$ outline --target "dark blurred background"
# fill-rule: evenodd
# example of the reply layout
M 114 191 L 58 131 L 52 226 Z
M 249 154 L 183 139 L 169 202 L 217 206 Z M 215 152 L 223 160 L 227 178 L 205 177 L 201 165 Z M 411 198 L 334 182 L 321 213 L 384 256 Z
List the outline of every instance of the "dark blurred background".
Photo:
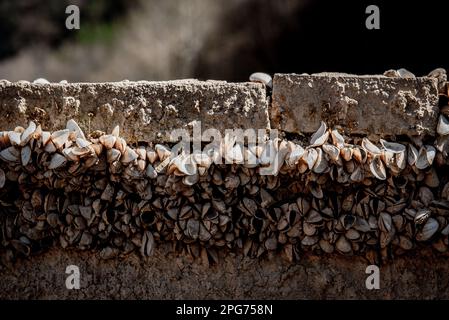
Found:
M 379 74 L 388 69 L 406 68 L 418 75 L 424 75 L 436 67 L 448 68 L 448 55 L 445 44 L 448 34 L 448 15 L 443 5 L 445 1 L 405 1 L 270 0 L 69 0 L 0 0 L 0 77 L 12 80 L 32 80 L 42 77 L 54 82 L 64 79 L 70 81 L 164 80 L 181 78 L 219 79 L 244 82 L 253 71 L 310 73 L 326 71 L 335 71 L 359 74 Z M 77 4 L 81 12 L 81 30 L 65 29 L 66 5 Z M 365 25 L 365 9 L 370 3 L 380 7 L 380 30 L 366 30 Z

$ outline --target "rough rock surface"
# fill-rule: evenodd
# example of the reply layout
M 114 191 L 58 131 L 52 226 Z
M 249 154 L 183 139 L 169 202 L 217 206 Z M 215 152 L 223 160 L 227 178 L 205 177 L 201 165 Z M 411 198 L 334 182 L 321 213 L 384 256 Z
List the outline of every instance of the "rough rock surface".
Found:
M 121 136 L 132 141 L 168 141 L 168 136 L 173 129 L 188 128 L 188 124 L 193 121 L 201 121 L 202 129 L 213 128 L 221 130 L 237 128 L 245 128 L 263 129 L 269 127 L 268 108 L 264 86 L 256 83 L 228 83 L 224 81 L 201 81 L 189 79 L 163 82 L 119 82 L 109 83 L 31 84 L 27 82 L 0 82 L 0 109 L 2 113 L 0 124 L 1 130 L 11 130 L 18 125 L 27 126 L 29 121 L 33 120 L 49 130 L 57 130 L 65 127 L 66 120 L 74 118 L 86 133 L 92 128 L 109 133 L 117 124 L 122 128 Z
M 438 98 L 437 83 L 435 79 L 427 78 L 393 78 L 382 76 L 359 76 L 337 73 L 325 73 L 316 75 L 275 74 L 273 82 L 273 97 L 271 113 L 272 126 L 293 133 L 313 133 L 319 128 L 321 120 L 331 125 L 339 125 L 350 134 L 405 135 L 411 136 L 421 134 L 434 135 L 438 116 Z
M 52 249 L 51 251 L 18 263 L 8 268 L 0 266 L 0 299 L 190 299 L 440 299 L 449 299 L 449 277 L 447 273 L 447 257 L 441 255 L 436 256 L 429 251 L 416 253 L 420 258 L 416 258 L 412 255 L 397 257 L 390 263 L 380 266 L 380 290 L 367 290 L 365 283 L 370 273 L 365 273 L 368 263 L 362 257 L 345 257 L 333 255 L 319 257 L 307 255 L 297 264 L 292 264 L 276 257 L 270 260 L 244 258 L 240 255 L 231 255 L 220 259 L 220 264 L 207 267 L 182 255 L 166 254 L 166 250 L 160 249 L 156 251 L 154 256 L 145 261 L 136 256 L 130 256 L 125 259 L 103 260 L 99 259 L 97 254 L 73 250 Z M 73 264 L 79 266 L 81 277 L 81 288 L 77 290 L 66 290 L 65 281 L 68 276 L 65 272 L 67 266 Z

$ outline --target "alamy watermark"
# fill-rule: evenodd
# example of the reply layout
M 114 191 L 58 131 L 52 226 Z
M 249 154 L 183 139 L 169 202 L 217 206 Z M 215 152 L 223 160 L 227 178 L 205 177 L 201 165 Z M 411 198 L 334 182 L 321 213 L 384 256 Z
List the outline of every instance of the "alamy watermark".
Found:
M 71 290 L 76 289 L 80 289 L 80 271 L 78 266 L 74 265 L 70 265 L 66 267 L 65 273 L 69 275 L 66 279 L 65 284 L 67 289 Z
M 74 29 L 79 30 L 80 28 L 80 10 L 78 6 L 76 5 L 70 5 L 66 7 L 65 12 L 68 15 L 65 21 L 65 25 L 67 29 L 72 30 Z
M 380 271 L 378 266 L 374 265 L 370 265 L 366 267 L 365 273 L 370 275 L 365 279 L 365 285 L 368 290 L 371 290 L 376 289 L 376 290 L 380 289 Z
M 379 29 L 380 29 L 380 11 L 378 6 L 374 5 L 370 5 L 365 9 L 365 13 L 370 15 L 366 18 L 365 23 L 365 25 L 368 30 Z

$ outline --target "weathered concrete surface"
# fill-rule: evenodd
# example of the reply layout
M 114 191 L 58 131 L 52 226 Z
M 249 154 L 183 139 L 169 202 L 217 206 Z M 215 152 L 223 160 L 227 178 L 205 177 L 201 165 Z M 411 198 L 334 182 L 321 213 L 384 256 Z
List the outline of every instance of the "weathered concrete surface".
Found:
M 383 76 L 359 76 L 336 73 L 324 73 L 315 75 L 275 74 L 273 82 L 273 94 L 271 112 L 272 127 L 295 133 L 310 133 L 316 131 L 320 125 L 320 121 L 325 121 L 329 125 L 339 125 L 350 134 L 405 135 L 412 135 L 425 134 L 434 135 L 438 116 L 437 80 L 425 77 L 413 79 L 403 78 L 391 78 Z
M 264 86 L 256 83 L 228 83 L 224 81 L 201 81 L 189 79 L 163 82 L 122 82 L 106 83 L 32 84 L 25 82 L 12 83 L 5 81 L 0 82 L 0 109 L 2 113 L 0 124 L 1 130 L 10 130 L 18 125 L 27 126 L 30 120 L 34 120 L 48 130 L 58 130 L 65 127 L 66 120 L 74 118 L 86 133 L 91 129 L 109 132 L 117 125 L 122 126 L 121 135 L 129 140 L 166 141 L 171 130 L 184 128 L 192 121 L 201 121 L 202 129 L 215 128 L 222 130 L 230 128 L 250 128 L 261 129 L 269 127 L 267 99 Z
M 365 283 L 368 276 L 365 271 L 368 264 L 362 257 L 322 256 L 304 256 L 300 262 L 292 265 L 278 256 L 270 260 L 266 259 L 258 260 L 231 254 L 225 258 L 221 257 L 220 264 L 208 268 L 196 261 L 192 261 L 181 255 L 166 254 L 165 250 L 157 250 L 154 256 L 145 262 L 136 256 L 130 256 L 124 259 L 101 260 L 94 253 L 55 248 L 46 253 L 21 262 L 9 268 L 0 267 L 0 299 L 196 299 L 444 299 L 449 299 L 449 277 L 447 265 L 447 256 L 436 256 L 430 251 L 416 253 L 419 259 L 411 255 L 407 257 L 396 257 L 393 262 L 380 266 L 380 290 L 367 290 Z M 81 290 L 68 290 L 65 285 L 67 265 L 78 265 L 81 275 Z

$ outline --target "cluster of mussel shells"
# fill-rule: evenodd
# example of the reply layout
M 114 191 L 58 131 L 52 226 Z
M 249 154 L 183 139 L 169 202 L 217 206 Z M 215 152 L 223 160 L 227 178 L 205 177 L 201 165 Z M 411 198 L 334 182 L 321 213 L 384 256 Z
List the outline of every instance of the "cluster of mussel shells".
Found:
M 279 252 L 291 261 L 299 259 L 302 251 L 322 253 L 361 254 L 372 260 L 406 252 L 422 244 L 430 243 L 437 251 L 447 251 L 449 228 L 449 176 L 444 172 L 447 156 L 446 146 L 449 135 L 449 122 L 442 112 L 437 129 L 439 135 L 434 144 L 424 144 L 419 139 L 402 143 L 383 140 L 375 143 L 366 138 L 346 138 L 337 130 L 328 129 L 325 123 L 312 135 L 308 146 L 282 139 L 269 140 L 255 146 L 244 146 L 228 136 L 210 152 L 176 153 L 166 144 L 129 145 L 120 135 L 119 127 L 114 128 L 111 134 L 95 131 L 86 136 L 74 120 L 69 120 L 65 129 L 53 132 L 45 131 L 33 122 L 26 127 L 0 133 L 0 250 L 6 258 L 11 259 L 18 255 L 30 255 L 57 243 L 64 248 L 95 249 L 105 259 L 138 251 L 144 256 L 151 256 L 157 244 L 172 244 L 175 251 L 182 251 L 207 263 L 218 262 L 219 255 L 231 250 L 239 250 L 251 257 L 272 256 Z M 262 176 L 260 169 L 273 168 L 272 174 Z M 277 152 L 267 152 L 268 148 Z

